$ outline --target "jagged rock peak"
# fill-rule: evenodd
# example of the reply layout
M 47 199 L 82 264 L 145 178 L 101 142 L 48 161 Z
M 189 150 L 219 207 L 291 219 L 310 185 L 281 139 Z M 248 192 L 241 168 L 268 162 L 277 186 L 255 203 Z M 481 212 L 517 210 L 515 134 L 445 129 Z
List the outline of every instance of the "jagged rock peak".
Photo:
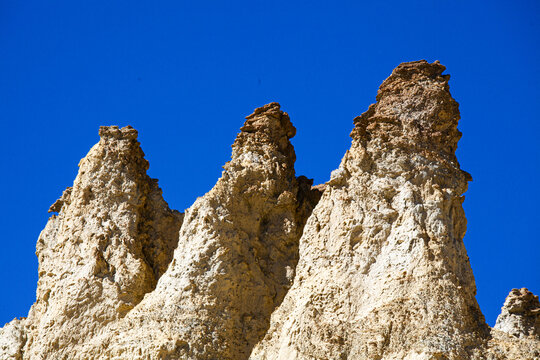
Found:
M 400 64 L 380 87 L 375 104 L 353 122 L 352 144 L 329 182 L 313 187 L 313 181 L 294 173 L 295 152 L 290 141 L 296 130 L 277 102 L 265 105 L 248 116 L 232 147 L 232 156 L 215 186 L 188 209 L 185 216 L 168 208 L 156 181 L 145 174 L 148 167 L 133 127 L 100 127 L 100 140 L 82 161 L 75 181 L 50 208 L 53 213 L 38 239 L 39 279 L 35 302 L 26 318 L 16 319 L 0 328 L 0 359 L 31 360 L 155 359 L 224 360 L 363 360 L 473 360 L 540 359 L 538 298 L 525 289 L 511 291 L 494 330 L 489 331 L 477 303 L 474 279 L 462 239 L 467 228 L 462 204 L 470 175 L 461 170 L 454 154 L 460 134 L 457 129 L 458 105 L 451 97 L 443 65 L 422 61 Z
M 292 124 L 287 113 L 281 111 L 278 103 L 274 102 L 256 109 L 251 115 L 247 116 L 244 125 L 240 128 L 241 132 L 238 135 L 233 145 L 232 161 L 249 153 L 255 151 L 259 153 L 263 152 L 263 146 L 271 146 L 285 157 L 283 159 L 292 168 L 296 159 L 294 149 L 289 140 L 296 134 L 296 129 Z
M 437 60 L 431 64 L 425 60 L 416 60 L 418 61 L 405 62 L 400 64 L 393 70 L 392 75 L 384 82 L 386 82 L 396 76 L 409 80 L 415 75 L 419 74 L 433 78 L 442 75 L 442 72 L 447 68 Z M 446 78 L 449 79 L 451 75 L 445 75 Z
M 500 315 L 498 317 L 494 328 L 505 332 L 520 338 L 531 336 L 540 339 L 540 306 L 539 297 L 531 292 L 525 287 L 520 289 L 512 289 L 506 299 Z
M 124 318 L 103 331 L 103 334 L 79 352 L 80 359 L 121 358 L 224 360 L 246 360 L 254 344 L 262 338 L 268 326 L 270 314 L 282 300 L 291 285 L 298 257 L 298 242 L 306 220 L 320 196 L 320 191 L 311 189 L 312 181 L 302 176 L 296 178 L 294 167 L 295 156 L 293 147 L 288 140 L 296 133 L 287 114 L 281 111 L 278 103 L 272 103 L 258 109 L 247 118 L 233 145 L 231 160 L 224 167 L 223 175 L 209 192 L 200 198 L 188 209 L 179 236 L 179 243 L 171 264 L 159 281 L 156 289 Z
M 246 132 L 263 131 L 272 134 L 277 134 L 278 136 L 285 135 L 289 139 L 293 137 L 296 133 L 295 127 L 293 126 L 287 113 L 280 110 L 280 104 L 276 102 L 272 102 L 254 110 L 254 112 L 246 117 L 246 121 L 241 128 L 241 131 Z M 271 119 L 276 120 L 278 121 L 272 121 Z
M 52 215 L 39 237 L 36 248 L 39 264 L 39 278 L 35 303 L 30 310 L 28 318 L 21 322 L 24 326 L 24 359 L 51 358 L 69 358 L 76 346 L 88 341 L 105 325 L 120 318 L 141 301 L 145 294 L 151 292 L 170 262 L 178 240 L 178 233 L 183 217 L 179 212 L 170 210 L 155 179 L 151 179 L 146 173 L 148 163 L 137 139 L 137 131 L 130 127 L 100 127 L 100 140 L 79 163 L 79 172 L 74 182 L 51 207 L 50 211 L 59 215 Z
M 450 95 L 448 83 L 450 76 L 441 74 L 446 68 L 437 62 L 431 64 L 424 60 L 400 64 L 382 84 L 379 89 L 376 99 L 377 103 L 370 106 L 366 112 L 354 120 L 355 127 L 351 134 L 354 140 L 363 144 L 370 141 L 374 142 L 382 149 L 400 148 L 412 150 L 421 155 L 457 161 L 454 155 L 461 133 L 457 128 L 459 118 L 459 104 Z
M 419 62 L 401 64 L 380 87 L 377 100 L 362 116 L 356 118 L 351 149 L 347 151 L 338 170 L 334 171 L 321 199 L 307 222 L 300 240 L 300 256 L 293 285 L 276 311 L 272 314 L 270 329 L 251 355 L 252 360 L 357 359 L 470 359 L 488 336 L 488 330 L 475 298 L 476 290 L 473 275 L 462 240 L 466 229 L 466 221 L 462 207 L 463 196 L 469 177 L 460 169 L 454 154 L 459 136 L 457 125 L 459 117 L 458 107 L 448 91 L 448 76 L 440 75 L 444 69 L 439 63 Z
M 101 126 L 99 130 L 99 136 L 102 138 L 111 138 L 119 140 L 136 140 L 138 136 L 138 131 L 129 125 L 120 129 L 118 126 Z

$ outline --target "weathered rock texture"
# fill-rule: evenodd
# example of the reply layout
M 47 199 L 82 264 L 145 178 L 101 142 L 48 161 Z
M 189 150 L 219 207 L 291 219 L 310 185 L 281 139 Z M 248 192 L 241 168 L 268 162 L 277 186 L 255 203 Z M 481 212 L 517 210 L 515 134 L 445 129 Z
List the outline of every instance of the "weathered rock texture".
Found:
M 24 327 L 25 320 L 14 319 L 14 320 L 4 326 L 0 331 L 0 359 L 5 360 L 9 359 L 16 360 L 23 360 L 23 348 L 26 341 L 26 335 Z
M 289 140 L 296 132 L 287 114 L 282 112 L 278 104 L 272 103 L 256 110 L 246 121 L 233 146 L 232 160 L 225 165 L 223 174 L 213 189 L 187 210 L 172 264 L 160 280 L 155 291 L 147 297 L 121 321 L 110 328 L 94 344 L 107 346 L 103 349 L 90 347 L 81 354 L 80 359 L 111 357 L 116 358 L 174 359 L 179 358 L 208 359 L 246 359 L 255 343 L 263 337 L 268 327 L 270 314 L 281 301 L 292 282 L 298 257 L 298 243 L 305 222 L 319 196 L 305 177 L 296 178 L 294 169 L 295 153 Z
M 185 218 L 168 208 L 155 181 L 146 176 L 147 164 L 132 128 L 101 128 L 101 140 L 82 161 L 75 184 L 50 209 L 55 212 L 38 240 L 37 252 L 40 263 L 37 299 L 27 318 L 13 321 L 0 330 L 0 359 L 168 359 L 219 360 L 412 359 L 539 359 L 540 343 L 538 336 L 538 299 L 524 289 L 511 292 L 495 329 L 489 329 L 475 299 L 475 283 L 463 242 L 466 226 L 462 204 L 470 175 L 460 169 L 455 153 L 460 135 L 458 104 L 452 99 L 442 64 L 419 61 L 399 65 L 379 89 L 376 103 L 355 120 L 351 147 L 328 183 L 314 187 L 305 177 L 294 175 L 295 153 L 290 141 L 296 130 L 277 103 L 268 104 L 249 115 L 234 144 L 232 156 L 215 187 L 186 210 Z
M 513 289 L 509 294 L 502 308 L 502 311 L 498 318 L 494 328 L 505 332 L 520 338 L 532 336 L 540 340 L 540 305 L 539 298 L 525 288 L 520 289 Z
M 50 210 L 59 214 L 52 216 L 39 237 L 36 251 L 39 261 L 39 278 L 35 303 L 32 307 L 26 320 L 24 336 L 26 340 L 23 351 L 25 359 L 39 359 L 43 358 L 70 359 L 77 346 L 86 342 L 108 323 L 123 317 L 140 302 L 145 294 L 152 291 L 171 260 L 177 244 L 182 215 L 169 209 L 162 196 L 156 180 L 149 178 L 146 174 L 148 164 L 137 140 L 137 133 L 133 128 L 101 127 L 100 132 L 101 139 L 79 163 L 80 169 L 72 188 L 68 188 Z
M 461 134 L 457 129 L 459 116 L 458 105 L 449 94 L 448 75 L 441 75 L 445 67 L 421 61 L 400 65 L 380 87 L 376 103 L 355 120 L 352 147 L 345 155 L 338 170 L 334 171 L 322 198 L 309 220 L 300 243 L 300 260 L 294 285 L 277 311 L 273 314 L 271 328 L 252 354 L 251 359 L 367 359 L 470 358 L 472 350 L 487 336 L 488 330 L 475 298 L 476 289 L 472 272 L 462 240 L 466 229 L 466 221 L 462 207 L 463 197 L 470 175 L 460 169 L 454 153 Z

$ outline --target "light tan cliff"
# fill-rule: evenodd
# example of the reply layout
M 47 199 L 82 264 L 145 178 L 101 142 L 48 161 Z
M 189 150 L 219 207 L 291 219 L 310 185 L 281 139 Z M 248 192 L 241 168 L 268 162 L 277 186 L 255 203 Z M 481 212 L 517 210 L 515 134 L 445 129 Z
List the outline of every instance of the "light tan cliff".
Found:
M 455 153 L 461 133 L 457 130 L 459 107 L 449 93 L 449 75 L 441 75 L 445 68 L 437 62 L 418 61 L 399 65 L 380 87 L 375 104 L 353 122 L 352 145 L 328 183 L 313 187 L 311 181 L 294 173 L 295 153 L 290 141 L 297 131 L 277 103 L 268 104 L 248 116 L 233 146 L 232 155 L 215 187 L 189 207 L 184 216 L 168 208 L 155 181 L 146 176 L 148 166 L 132 128 L 105 127 L 100 130 L 101 140 L 82 161 L 73 188 L 69 188 L 51 208 L 55 213 L 38 239 L 39 279 L 36 301 L 27 318 L 16 319 L 0 330 L 0 359 L 34 360 L 51 359 L 156 359 L 229 360 L 401 359 L 466 360 L 540 359 L 539 299 L 525 289 L 511 291 L 494 329 L 488 328 L 476 301 L 476 286 L 463 241 L 467 223 L 462 206 L 470 175 L 460 169 Z
M 25 323 L 25 319 L 15 319 L 10 322 L 0 329 L 0 359 L 5 360 L 23 360 L 23 348 L 26 341 L 26 334 L 24 326 Z
M 513 289 L 508 295 L 501 312 L 494 327 L 491 332 L 492 337 L 489 342 L 489 348 L 486 354 L 488 359 L 540 359 L 540 304 L 538 298 L 525 288 L 520 289 Z

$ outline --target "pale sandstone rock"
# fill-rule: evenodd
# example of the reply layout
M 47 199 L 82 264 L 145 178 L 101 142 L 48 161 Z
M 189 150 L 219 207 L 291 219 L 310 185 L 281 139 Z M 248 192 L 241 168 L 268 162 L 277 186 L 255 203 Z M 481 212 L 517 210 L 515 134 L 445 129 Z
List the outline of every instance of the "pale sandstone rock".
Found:
M 187 211 L 180 233 L 179 243 L 172 264 L 160 280 L 155 291 L 149 295 L 121 321 L 113 325 L 90 346 L 81 351 L 80 359 L 100 358 L 123 359 L 246 359 L 255 343 L 263 337 L 268 327 L 270 314 L 281 301 L 292 282 L 298 257 L 298 242 L 305 222 L 318 198 L 319 191 L 309 189 L 312 183 L 304 177 L 296 178 L 294 169 L 295 153 L 289 140 L 296 134 L 287 114 L 282 112 L 276 102 L 258 109 L 248 117 L 233 146 L 232 160 L 224 166 L 223 175 L 211 191 L 199 199 Z
M 25 322 L 26 341 L 23 359 L 71 359 L 76 345 L 84 343 L 106 324 L 122 317 L 142 300 L 143 296 L 154 289 L 158 279 L 169 264 L 177 244 L 182 215 L 169 209 L 155 180 L 146 175 L 148 164 L 137 140 L 137 133 L 133 128 L 101 127 L 100 132 L 101 139 L 80 162 L 79 171 L 72 188 L 68 188 L 50 210 L 59 214 L 52 216 L 38 239 L 36 253 L 39 260 L 39 277 L 36 302 L 32 307 Z
M 517 338 L 505 332 L 493 329 L 491 331 L 491 337 L 487 345 L 483 350 L 479 359 L 496 360 L 540 360 L 540 342 L 538 339 L 530 338 Z
M 531 336 L 540 339 L 540 306 L 539 297 L 535 295 L 525 288 L 520 289 L 513 289 L 507 297 L 501 313 L 498 317 L 494 328 L 520 338 L 525 338 Z
M 282 303 L 272 316 L 270 329 L 251 355 L 252 360 L 273 359 L 468 359 L 488 335 L 488 330 L 475 298 L 476 290 L 473 276 L 462 240 L 466 229 L 466 221 L 462 207 L 463 197 L 470 175 L 461 170 L 454 154 L 461 134 L 457 129 L 459 116 L 458 105 L 449 94 L 448 75 L 442 75 L 443 65 L 420 61 L 400 65 L 380 87 L 375 105 L 355 120 L 352 147 L 345 155 L 338 170 L 334 171 L 322 198 L 306 225 L 300 244 L 300 258 L 294 284 Z
M 351 149 L 346 153 L 339 168 L 333 172 L 322 198 L 306 224 L 300 243 L 300 258 L 293 286 L 278 309 L 272 315 L 270 329 L 251 354 L 251 360 L 351 359 L 538 359 L 539 341 L 515 341 L 496 331 L 489 332 L 475 298 L 476 290 L 473 275 L 462 240 L 467 228 L 462 204 L 470 175 L 460 169 L 455 153 L 461 133 L 456 129 L 459 118 L 458 105 L 449 94 L 448 75 L 442 75 L 444 67 L 437 63 L 418 62 L 400 64 L 380 87 L 376 103 L 356 119 Z
M 24 326 L 25 322 L 25 319 L 15 319 L 1 328 L 0 331 L 0 359 L 23 360 L 23 348 L 26 341 L 26 334 Z
M 470 175 L 460 169 L 454 154 L 460 137 L 458 104 L 451 98 L 443 65 L 423 61 L 401 64 L 381 86 L 376 103 L 355 120 L 352 145 L 328 183 L 316 186 L 304 177 L 294 177 L 295 151 L 289 141 L 296 131 L 276 102 L 257 109 L 247 120 L 233 146 L 233 155 L 216 186 L 187 210 L 184 222 L 180 213 L 169 210 L 155 181 L 146 176 L 147 164 L 132 128 L 101 128 L 101 140 L 82 161 L 73 188 L 68 188 L 50 211 L 60 213 L 52 216 L 38 241 L 37 252 L 40 261 L 37 300 L 26 319 L 14 320 L 0 330 L 0 359 L 198 359 L 266 359 L 540 359 L 537 297 L 523 290 L 510 293 L 495 329 L 489 330 L 476 303 L 474 280 L 462 239 L 467 225 L 461 205 Z

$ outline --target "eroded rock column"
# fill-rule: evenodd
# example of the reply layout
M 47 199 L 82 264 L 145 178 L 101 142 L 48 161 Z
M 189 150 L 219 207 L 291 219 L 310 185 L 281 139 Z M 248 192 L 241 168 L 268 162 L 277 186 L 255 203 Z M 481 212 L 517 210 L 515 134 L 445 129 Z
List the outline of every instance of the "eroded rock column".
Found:
M 281 305 L 272 315 L 270 329 L 251 355 L 252 360 L 273 359 L 470 359 L 487 336 L 488 330 L 475 298 L 476 291 L 474 279 L 462 239 L 466 230 L 466 221 L 462 206 L 470 175 L 460 169 L 455 153 L 461 133 L 457 129 L 459 117 L 458 105 L 450 95 L 448 84 L 449 76 L 441 74 L 445 68 L 437 63 L 417 62 L 400 64 L 380 87 L 376 103 L 354 121 L 351 149 L 346 153 L 339 168 L 334 172 L 319 203 L 308 220 L 300 244 L 300 258 L 294 283 Z
M 198 200 L 187 210 L 172 264 L 161 278 L 155 291 L 147 297 L 119 323 L 109 328 L 81 358 L 108 357 L 115 359 L 247 359 L 254 344 L 263 337 L 268 327 L 270 314 L 281 302 L 293 280 L 298 259 L 298 243 L 306 219 L 320 195 L 317 190 L 311 190 L 311 183 L 304 177 L 295 178 L 295 152 L 289 140 L 296 134 L 287 114 L 281 111 L 278 103 L 272 103 L 256 110 L 248 117 L 233 145 L 232 158 L 224 167 L 222 176 L 212 190 Z M 96 351 L 100 344 L 105 344 L 103 352 Z
M 32 307 L 24 324 L 25 343 L 23 354 L 23 359 L 72 359 L 77 352 L 77 347 L 88 342 L 93 337 L 107 324 L 122 317 L 143 299 L 144 294 L 152 291 L 171 260 L 177 244 L 182 215 L 169 209 L 155 180 L 147 176 L 148 164 L 137 140 L 137 131 L 130 127 L 120 128 L 114 126 L 100 128 L 100 140 L 79 164 L 79 172 L 73 184 L 51 208 L 50 212 L 59 212 L 50 218 L 37 243 L 37 254 L 39 262 L 39 277 L 36 302 Z

